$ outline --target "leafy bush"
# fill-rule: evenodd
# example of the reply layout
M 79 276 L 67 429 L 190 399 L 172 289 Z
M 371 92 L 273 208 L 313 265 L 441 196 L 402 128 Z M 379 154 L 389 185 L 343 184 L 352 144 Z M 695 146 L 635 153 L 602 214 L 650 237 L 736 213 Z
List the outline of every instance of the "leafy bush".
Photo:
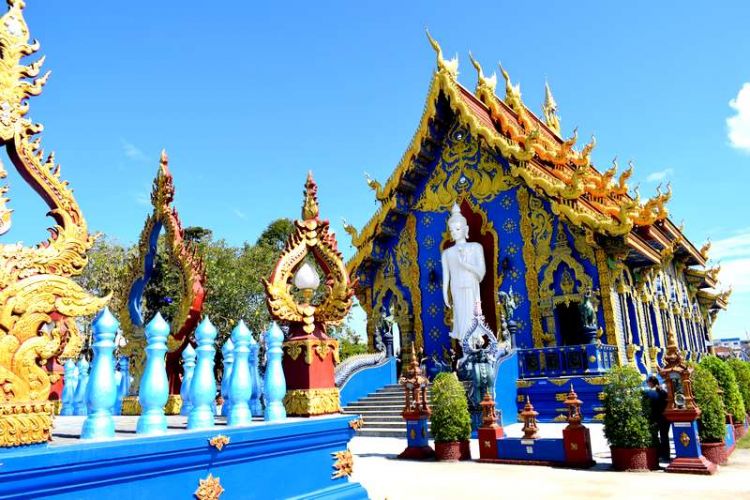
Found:
M 750 363 L 734 358 L 727 361 L 734 373 L 738 384 L 739 389 L 746 411 L 750 411 Z
M 728 413 L 732 414 L 735 420 L 744 421 L 745 413 L 745 407 L 743 402 L 734 372 L 727 363 L 714 355 L 704 356 L 699 365 L 708 369 L 716 379 L 722 391 L 722 398 L 725 409 Z
M 432 399 L 431 429 L 435 442 L 445 442 L 460 441 L 469 439 L 471 434 L 471 421 L 464 388 L 454 373 L 439 373 L 434 380 L 431 393 Z
M 630 366 L 623 366 L 612 369 L 608 375 L 609 381 L 604 390 L 604 433 L 610 445 L 616 448 L 646 448 L 653 446 L 653 437 L 648 419 L 644 410 L 643 398 L 640 373 L 634 368 Z M 649 411 L 650 407 L 646 406 L 645 410 Z
M 701 410 L 701 414 L 699 422 L 699 431 L 701 442 L 714 443 L 721 442 L 724 438 L 726 430 L 725 423 L 725 412 L 723 403 L 719 393 L 719 385 L 716 379 L 709 370 L 702 366 L 696 366 L 691 378 L 693 391 L 696 403 Z

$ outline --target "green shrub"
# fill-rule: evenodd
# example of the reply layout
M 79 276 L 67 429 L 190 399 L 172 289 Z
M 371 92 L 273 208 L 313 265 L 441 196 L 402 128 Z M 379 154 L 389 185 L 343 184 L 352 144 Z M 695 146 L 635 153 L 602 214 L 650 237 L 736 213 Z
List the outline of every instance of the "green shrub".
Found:
M 609 382 L 604 388 L 604 433 L 611 447 L 619 448 L 646 448 L 653 446 L 653 437 L 648 419 L 645 413 L 650 407 L 644 407 L 640 373 L 634 368 L 630 366 L 614 367 L 609 373 Z
M 444 373 L 437 375 L 432 385 L 431 396 L 432 406 L 431 423 L 431 432 L 436 442 L 447 442 L 467 440 L 471 435 L 471 421 L 464 387 L 454 373 Z
M 725 411 L 723 403 L 719 393 L 719 385 L 716 379 L 709 370 L 702 366 L 698 365 L 693 372 L 691 378 L 693 391 L 696 403 L 701 410 L 701 414 L 699 422 L 699 431 L 701 442 L 714 443 L 721 442 L 724 438 L 726 430 L 725 423 Z
M 727 363 L 714 355 L 704 356 L 699 365 L 708 369 L 716 379 L 722 391 L 722 398 L 724 405 L 726 411 L 734 416 L 735 420 L 744 421 L 745 413 L 745 409 L 734 372 Z
M 734 358 L 727 361 L 734 373 L 737 381 L 739 390 L 742 397 L 743 403 L 746 411 L 750 411 L 750 363 Z

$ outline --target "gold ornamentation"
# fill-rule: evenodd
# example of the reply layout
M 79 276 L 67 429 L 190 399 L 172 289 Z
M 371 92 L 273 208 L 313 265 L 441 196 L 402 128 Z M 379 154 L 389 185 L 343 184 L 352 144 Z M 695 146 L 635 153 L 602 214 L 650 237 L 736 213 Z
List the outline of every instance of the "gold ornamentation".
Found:
M 565 414 L 558 414 L 553 420 L 553 422 L 559 423 L 563 422 L 567 422 L 567 415 Z
M 417 433 L 416 435 L 416 431 L 413 427 L 410 431 L 410 437 L 412 440 L 416 439 Z
M 283 347 L 288 355 L 294 362 L 303 351 L 305 355 L 305 363 L 309 365 L 312 363 L 314 353 L 324 362 L 329 353 L 333 353 L 334 364 L 339 364 L 339 346 L 338 341 L 331 339 L 319 339 L 307 338 L 299 340 L 288 340 L 283 343 Z
M 448 210 L 461 194 L 468 193 L 480 203 L 492 200 L 500 193 L 518 184 L 517 180 L 505 174 L 500 163 L 487 148 L 481 148 L 479 143 L 460 122 L 456 122 L 448 133 L 445 146 L 438 164 L 433 171 L 421 196 L 414 207 L 418 210 L 435 212 Z
M 207 477 L 199 480 L 199 485 L 193 495 L 199 500 L 218 500 L 223 492 L 226 490 L 221 486 L 219 477 L 214 477 L 210 472 Z
M 412 212 L 407 217 L 404 229 L 400 239 L 395 248 L 395 257 L 399 270 L 399 277 L 404 286 L 408 289 L 411 299 L 411 324 L 418 348 L 424 346 L 423 335 L 421 288 L 419 284 L 420 278 L 420 270 L 418 262 L 418 249 L 416 223 L 416 216 Z M 401 331 L 409 333 L 410 329 L 402 329 Z M 400 329 L 403 322 L 399 322 Z
M 140 415 L 142 411 L 138 396 L 127 396 L 122 399 L 121 414 L 131 416 Z M 165 415 L 179 415 L 182 407 L 182 400 L 180 394 L 169 394 L 164 410 Z
M 317 186 L 309 172 L 305 186 L 302 219 L 296 220 L 294 233 L 290 237 L 269 279 L 263 280 L 266 291 L 268 308 L 274 320 L 301 324 L 305 334 L 313 334 L 317 325 L 336 325 L 341 323 L 351 308 L 354 292 L 350 277 L 337 246 L 335 236 L 329 232 L 329 221 L 319 219 L 317 195 Z M 292 281 L 296 271 L 310 252 L 326 274 L 326 292 L 320 304 L 297 303 L 292 293 Z
M 583 377 L 583 380 L 587 383 L 591 385 L 606 385 L 609 381 L 609 380 L 607 376 L 598 376 L 596 377 Z
M 175 327 L 167 339 L 169 353 L 179 350 L 188 339 L 200 319 L 205 295 L 205 265 L 199 249 L 194 243 L 185 241 L 183 228 L 176 209 L 173 205 L 175 191 L 172 175 L 169 170 L 167 153 L 162 150 L 158 170 L 152 186 L 151 199 L 153 210 L 146 220 L 140 234 L 137 253 L 133 254 L 127 264 L 127 282 L 131 285 L 142 279 L 146 270 L 146 258 L 151 252 L 153 233 L 157 225 L 161 225 L 165 234 L 166 250 L 177 267 L 180 275 L 180 288 L 178 309 L 171 323 Z M 137 392 L 145 365 L 146 340 L 143 327 L 139 325 L 144 319 L 132 318 L 128 296 L 118 299 L 118 315 L 121 320 L 122 333 L 128 343 L 122 348 L 122 354 L 128 356 L 130 361 L 130 372 L 133 377 L 131 390 Z
M 539 307 L 539 289 L 538 272 L 536 268 L 535 247 L 532 237 L 533 232 L 530 217 L 530 195 L 528 190 L 524 187 L 520 187 L 517 192 L 517 197 L 520 214 L 520 230 L 524 244 L 522 252 L 526 269 L 525 275 L 527 294 L 529 301 L 532 336 L 535 348 L 539 348 L 544 347 L 544 335 L 542 328 Z
M 340 411 L 340 401 L 338 388 L 323 388 L 321 389 L 296 389 L 287 391 L 284 400 L 284 404 L 288 415 L 306 416 L 336 413 Z
M 349 449 L 343 451 L 335 452 L 331 454 L 334 457 L 335 461 L 333 465 L 334 471 L 332 474 L 332 479 L 336 479 L 351 476 L 353 469 L 353 457 Z
M 686 432 L 682 432 L 680 436 L 680 443 L 684 446 L 682 447 L 686 447 L 690 444 L 691 440 L 687 433 Z
M 604 421 L 605 414 L 603 413 L 599 413 L 595 414 L 592 420 L 595 421 L 600 422 Z
M 545 81 L 545 100 L 543 106 L 543 114 L 545 118 L 545 122 L 549 128 L 559 135 L 561 131 L 560 121 L 557 115 L 557 104 L 553 97 L 549 84 Z
M 87 262 L 86 253 L 94 243 L 94 237 L 89 235 L 86 222 L 67 181 L 63 180 L 53 153 L 45 157 L 40 138 L 33 139 L 44 128 L 26 117 L 29 110 L 28 97 L 40 95 L 49 73 L 38 78 L 44 58 L 27 65 L 21 62 L 24 57 L 34 54 L 40 48 L 38 43 L 29 44 L 29 31 L 23 16 L 24 1 L 10 0 L 8 10 L 0 19 L 0 141 L 15 167 L 46 203 L 55 222 L 48 239 L 34 247 L 25 247 L 20 244 L 0 244 L 0 385 L 4 390 L 0 411 L 0 446 L 14 446 L 48 441 L 52 418 L 52 405 L 47 404 L 51 386 L 49 375 L 44 368 L 48 360 L 64 354 L 69 357 L 77 357 L 80 342 L 66 349 L 70 338 L 78 334 L 74 318 L 94 314 L 108 303 L 109 297 L 95 298 L 70 278 L 82 272 Z M 7 232 L 11 224 L 11 210 L 6 207 L 8 187 L 0 187 L 0 234 Z M 0 166 L 0 178 L 6 177 L 6 171 Z
M 549 382 L 555 384 L 553 385 L 561 386 L 566 384 L 570 382 L 570 380 L 565 378 L 552 378 L 548 379 Z M 563 394 L 567 396 L 567 393 Z
M 361 416 L 357 418 L 349 421 L 349 427 L 356 431 L 361 429 L 364 425 L 364 421 L 362 417 Z
M 35 403 L 26 403 L 4 404 L 0 405 L 0 447 L 9 447 L 48 442 L 50 438 L 54 409 L 52 402 L 37 402 Z
M 219 434 L 209 439 L 209 445 L 215 448 L 219 451 L 222 451 L 224 446 L 228 445 L 230 442 L 230 438 L 227 436 Z
M 532 387 L 535 383 L 537 381 L 533 380 L 517 380 L 516 383 L 517 388 L 528 388 Z

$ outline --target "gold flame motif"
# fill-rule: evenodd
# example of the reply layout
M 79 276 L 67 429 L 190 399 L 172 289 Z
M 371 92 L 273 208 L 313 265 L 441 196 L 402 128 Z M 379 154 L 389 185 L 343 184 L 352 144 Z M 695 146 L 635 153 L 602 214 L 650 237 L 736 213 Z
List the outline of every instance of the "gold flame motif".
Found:
M 28 64 L 22 63 L 22 59 L 38 51 L 39 43 L 29 43 L 29 31 L 23 16 L 24 1 L 8 0 L 9 9 L 0 19 L 0 145 L 4 145 L 12 163 L 50 208 L 49 215 L 56 221 L 47 240 L 34 247 L 11 244 L 0 245 L 0 400 L 0 446 L 13 446 L 48 441 L 52 418 L 52 405 L 48 402 L 51 380 L 44 366 L 50 358 L 76 358 L 81 346 L 75 322 L 76 317 L 95 313 L 106 305 L 110 297 L 98 298 L 89 294 L 70 278 L 82 272 L 87 262 L 86 252 L 91 248 L 95 238 L 88 233 L 86 222 L 67 182 L 63 180 L 53 153 L 45 157 L 39 135 L 44 127 L 25 118 L 29 110 L 28 98 L 40 94 L 49 74 L 38 77 L 44 58 Z M 0 189 L 0 233 L 9 230 L 11 211 L 6 207 L 8 187 Z M 0 178 L 5 177 L 5 170 L 0 167 Z

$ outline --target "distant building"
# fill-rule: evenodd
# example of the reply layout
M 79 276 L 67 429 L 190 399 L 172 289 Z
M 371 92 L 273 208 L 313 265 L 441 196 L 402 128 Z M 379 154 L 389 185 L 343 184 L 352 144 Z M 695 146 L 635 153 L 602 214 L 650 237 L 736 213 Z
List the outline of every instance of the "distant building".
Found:
M 743 340 L 738 337 L 733 338 L 715 339 L 713 341 L 714 351 L 717 356 L 724 358 L 734 357 L 745 360 L 750 360 L 750 340 Z

